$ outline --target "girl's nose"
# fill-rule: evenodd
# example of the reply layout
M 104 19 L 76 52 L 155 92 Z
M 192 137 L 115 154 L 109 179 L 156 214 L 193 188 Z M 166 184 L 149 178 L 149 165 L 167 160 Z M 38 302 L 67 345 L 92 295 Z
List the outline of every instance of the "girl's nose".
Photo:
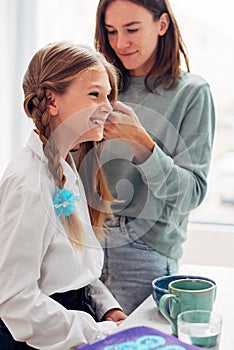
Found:
M 109 100 L 107 102 L 101 106 L 100 111 L 103 113 L 110 113 L 113 109 L 113 108 Z

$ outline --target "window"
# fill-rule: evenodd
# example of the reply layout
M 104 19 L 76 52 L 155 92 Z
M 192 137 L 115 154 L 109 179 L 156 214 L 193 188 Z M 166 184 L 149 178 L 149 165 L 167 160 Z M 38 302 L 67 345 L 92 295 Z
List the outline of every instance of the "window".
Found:
M 206 79 L 210 84 L 213 95 L 216 108 L 217 117 L 216 130 L 213 153 L 208 181 L 208 193 L 203 203 L 197 209 L 193 211 L 190 217 L 190 221 L 203 224 L 210 224 L 223 225 L 232 229 L 234 234 L 234 103 L 232 82 L 234 74 L 234 68 L 233 64 L 234 60 L 234 26 L 231 11 L 225 11 L 225 15 L 220 13 L 220 2 L 217 0 L 170 0 L 180 26 L 182 34 L 188 50 L 192 72 L 200 75 Z M 222 4 L 222 8 L 228 8 L 228 2 L 225 0 Z

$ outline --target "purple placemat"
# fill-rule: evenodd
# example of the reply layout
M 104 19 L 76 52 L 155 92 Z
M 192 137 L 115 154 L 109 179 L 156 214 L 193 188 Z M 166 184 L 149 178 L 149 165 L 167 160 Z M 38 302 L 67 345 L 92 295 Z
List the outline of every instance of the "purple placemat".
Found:
M 175 336 L 166 334 L 157 330 L 153 328 L 143 326 L 139 326 L 120 331 L 120 332 L 112 334 L 101 340 L 92 343 L 79 346 L 77 349 L 82 350 L 197 350 L 201 348 L 195 346 L 186 344 L 182 342 Z

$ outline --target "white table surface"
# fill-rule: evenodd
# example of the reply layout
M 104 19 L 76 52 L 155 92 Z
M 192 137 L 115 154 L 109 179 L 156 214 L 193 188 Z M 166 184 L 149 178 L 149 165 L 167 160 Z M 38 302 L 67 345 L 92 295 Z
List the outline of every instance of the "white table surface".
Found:
M 190 274 L 213 278 L 216 283 L 217 289 L 216 299 L 212 310 L 219 313 L 223 316 L 223 323 L 220 350 L 234 350 L 234 268 L 213 266 L 193 265 L 182 265 L 178 273 Z M 125 329 L 137 326 L 146 326 L 154 328 L 171 335 L 171 329 L 168 322 L 160 313 L 151 294 L 139 307 L 130 314 L 126 320 L 122 322 L 120 326 L 118 326 L 115 332 Z

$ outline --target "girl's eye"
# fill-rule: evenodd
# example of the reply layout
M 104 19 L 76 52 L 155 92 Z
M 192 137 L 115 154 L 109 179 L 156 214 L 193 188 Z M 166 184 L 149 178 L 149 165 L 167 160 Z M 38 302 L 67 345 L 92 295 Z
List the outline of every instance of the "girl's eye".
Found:
M 91 92 L 90 91 L 89 95 L 97 97 L 99 97 L 99 92 L 95 91 Z

